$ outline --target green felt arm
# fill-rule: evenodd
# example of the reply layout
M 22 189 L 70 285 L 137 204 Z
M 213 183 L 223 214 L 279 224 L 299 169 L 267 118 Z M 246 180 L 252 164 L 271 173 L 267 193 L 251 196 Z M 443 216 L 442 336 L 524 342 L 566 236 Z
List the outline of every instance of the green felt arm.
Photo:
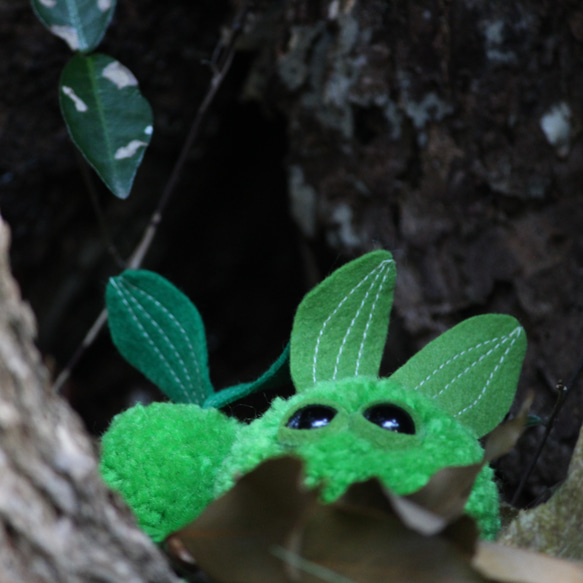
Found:
M 289 343 L 284 349 L 282 353 L 269 369 L 255 381 L 240 384 L 223 389 L 209 396 L 205 401 L 203 405 L 204 408 L 213 407 L 219 409 L 247 396 L 260 391 L 264 391 L 280 387 L 291 382 L 289 366 Z
M 427 395 L 439 406 L 465 425 L 472 428 L 479 436 L 485 435 L 501 422 L 508 412 L 514 398 L 520 372 L 526 349 L 526 338 L 524 330 L 515 318 L 500 314 L 488 314 L 467 319 L 438 337 L 427 345 L 391 376 L 391 380 L 407 388 Z
M 202 409 L 195 405 L 181 405 L 165 403 L 156 403 L 145 407 L 138 405 L 115 417 L 111 425 L 102 440 L 101 474 L 110 487 L 120 492 L 135 514 L 141 527 L 157 543 L 195 518 L 213 498 L 213 491 L 217 470 L 236 439 L 241 425 L 215 409 Z
M 395 265 L 390 252 L 379 250 L 367 254 L 341 267 L 306 295 L 298 308 L 294 321 L 291 340 L 290 369 L 297 391 L 301 392 L 324 380 L 338 380 L 348 377 L 377 375 L 386 340 L 396 274 Z

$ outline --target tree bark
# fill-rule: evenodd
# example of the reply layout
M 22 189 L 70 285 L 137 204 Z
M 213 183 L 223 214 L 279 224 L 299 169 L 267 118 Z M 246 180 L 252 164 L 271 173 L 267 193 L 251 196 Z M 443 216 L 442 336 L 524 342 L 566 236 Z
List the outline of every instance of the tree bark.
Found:
M 35 325 L 31 309 L 22 302 L 18 288 L 10 272 L 8 257 L 9 229 L 0 218 L 0 580 L 5 583 L 103 582 L 177 582 L 158 550 L 136 526 L 126 506 L 101 481 L 97 468 L 96 451 L 79 420 L 66 403 L 52 392 L 47 372 L 34 345 Z
M 466 317 L 485 311 L 515 314 L 527 330 L 530 345 L 521 386 L 536 389 L 536 411 L 544 420 L 553 408 L 553 384 L 561 377 L 565 382 L 582 356 L 583 214 L 581 187 L 583 143 L 580 137 L 583 72 L 583 10 L 578 2 L 431 0 L 416 2 L 409 0 L 289 0 L 279 16 L 281 34 L 264 52 L 247 86 L 247 93 L 283 110 L 289 125 L 288 177 L 292 212 L 306 238 L 313 244 L 320 240 L 349 257 L 379 246 L 392 250 L 397 260 L 396 317 L 390 331 L 387 373 L 439 332 Z M 579 388 L 564 411 L 531 483 L 530 496 L 535 498 L 563 477 L 583 416 Z M 505 464 L 505 485 L 516 485 L 539 436 L 535 431 L 525 436 L 521 453 L 513 453 Z

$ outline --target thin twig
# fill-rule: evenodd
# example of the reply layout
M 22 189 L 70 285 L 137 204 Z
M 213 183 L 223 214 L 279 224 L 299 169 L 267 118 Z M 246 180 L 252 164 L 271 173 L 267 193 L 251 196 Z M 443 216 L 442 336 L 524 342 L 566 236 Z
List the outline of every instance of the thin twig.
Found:
M 515 492 L 511 501 L 511 505 L 515 505 L 527 482 L 546 443 L 555 421 L 557 415 L 561 407 L 565 397 L 567 388 L 560 380 L 556 386 L 557 397 L 553 409 L 549 418 L 545 424 L 545 428 L 543 436 L 538 446 L 534 456 L 529 465 L 527 470 L 522 476 L 519 484 Z
M 162 218 L 166 206 L 173 193 L 193 144 L 199 133 L 200 129 L 208 110 L 225 78 L 230 68 L 235 52 L 235 43 L 243 29 L 246 18 L 253 2 L 248 0 L 236 17 L 233 23 L 228 44 L 223 48 L 222 42 L 218 43 L 213 53 L 213 59 L 209 65 L 213 73 L 207 93 L 198 109 L 186 139 L 159 202 L 139 243 L 132 255 L 128 265 L 129 269 L 137 269 L 141 264 L 150 247 Z
M 220 40 L 213 52 L 213 59 L 210 65 L 213 73 L 205 96 L 197 111 L 188 134 L 183 144 L 181 151 L 155 210 L 138 244 L 132 253 L 127 264 L 129 269 L 136 269 L 140 267 L 151 245 L 163 216 L 164 211 L 178 183 L 182 170 L 208 111 L 231 66 L 235 52 L 235 44 L 243 29 L 248 14 L 254 4 L 254 0 L 248 0 L 236 16 L 230 30 L 230 36 L 226 45 Z M 107 321 L 107 312 L 104 308 L 73 356 L 59 375 L 54 385 L 55 391 L 60 392 L 74 367 L 85 351 L 92 343 Z
M 566 385 L 559 381 L 556 386 L 557 398 L 550 416 L 545 425 L 544 434 L 530 463 L 527 470 L 522 476 L 519 484 L 515 492 L 511 501 L 511 505 L 516 505 L 518 499 L 524 489 L 527 481 L 532 473 L 537 462 L 544 448 L 560 411 L 565 402 L 568 392 L 575 384 L 583 369 L 583 359 L 582 359 L 569 379 Z

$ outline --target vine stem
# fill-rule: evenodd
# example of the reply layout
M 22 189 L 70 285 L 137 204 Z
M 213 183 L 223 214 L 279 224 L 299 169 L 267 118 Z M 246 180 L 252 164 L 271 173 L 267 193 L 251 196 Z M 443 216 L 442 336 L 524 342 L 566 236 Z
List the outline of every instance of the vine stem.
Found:
M 213 56 L 209 65 L 212 71 L 212 76 L 206 94 L 197 111 L 179 155 L 157 205 L 140 240 L 127 263 L 129 269 L 138 269 L 141 265 L 151 246 L 163 217 L 164 211 L 179 181 L 183 168 L 193 144 L 197 138 L 207 113 L 230 69 L 234 57 L 236 41 L 242 32 L 249 12 L 254 4 L 254 0 L 247 0 L 244 4 L 231 25 L 229 38 L 226 44 L 220 39 L 213 52 Z M 86 350 L 93 342 L 107 321 L 107 310 L 104 308 L 65 367 L 58 376 L 54 384 L 54 391 L 61 392 L 73 369 Z
M 543 436 L 531 461 L 526 471 L 522 476 L 519 484 L 511 500 L 511 504 L 515 506 L 525 486 L 527 481 L 532 473 L 556 421 L 558 415 L 564 404 L 569 391 L 575 384 L 583 369 L 583 358 L 578 364 L 568 381 L 566 385 L 560 380 L 556 384 L 557 397 L 553 409 L 549 418 L 545 425 Z
M 163 216 L 163 213 L 180 177 L 181 172 L 191 149 L 198 135 L 209 108 L 212 103 L 230 68 L 235 54 L 235 43 L 242 31 L 248 14 L 253 2 L 250 0 L 244 5 L 232 24 L 229 40 L 225 47 L 220 41 L 213 52 L 213 59 L 209 64 L 213 73 L 207 92 L 198 109 L 179 156 L 159 201 L 158 205 L 151 217 L 140 242 L 132 254 L 128 263 L 128 268 L 137 269 L 141 264 L 151 245 Z

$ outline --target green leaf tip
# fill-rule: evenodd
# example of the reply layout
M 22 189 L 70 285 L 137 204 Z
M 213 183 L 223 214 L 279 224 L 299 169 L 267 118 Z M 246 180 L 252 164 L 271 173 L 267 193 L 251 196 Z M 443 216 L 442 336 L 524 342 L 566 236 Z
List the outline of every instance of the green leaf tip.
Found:
M 466 426 L 471 427 L 479 436 L 483 436 L 499 424 L 508 412 L 514 398 L 526 348 L 526 336 L 524 330 L 514 317 L 500 314 L 488 314 L 467 319 L 441 335 L 424 347 L 389 378 L 407 388 L 424 393 Z
M 112 18 L 117 0 L 32 0 L 32 7 L 37 17 L 49 31 L 66 42 L 72 51 L 87 52 L 94 50 L 101 40 Z
M 252 382 L 244 383 L 223 389 L 209 396 L 204 403 L 203 408 L 221 408 L 231 404 L 238 400 L 254 393 L 280 387 L 291 382 L 289 367 L 289 360 L 290 348 L 288 344 L 278 358 L 267 371 L 256 380 Z
M 112 340 L 124 358 L 154 383 L 175 403 L 194 403 L 200 405 L 214 392 L 209 378 L 205 332 L 203 322 L 196 308 L 184 294 L 160 275 L 146 270 L 126 270 L 121 275 L 111 278 L 106 289 L 106 300 L 109 317 L 109 324 Z
M 395 263 L 389 251 L 379 250 L 367 254 L 341 267 L 308 293 L 298 308 L 294 321 L 291 339 L 290 369 L 297 390 L 302 391 L 324 380 L 338 380 L 342 378 L 363 375 L 374 376 L 378 374 L 387 334 L 396 275 Z
M 82 154 L 113 194 L 122 199 L 129 196 L 135 176 L 153 134 L 153 117 L 151 108 L 138 89 L 138 82 L 130 70 L 114 59 L 106 55 L 96 53 L 88 56 L 76 55 L 70 60 L 63 71 L 59 86 L 60 107 L 71 138 Z

